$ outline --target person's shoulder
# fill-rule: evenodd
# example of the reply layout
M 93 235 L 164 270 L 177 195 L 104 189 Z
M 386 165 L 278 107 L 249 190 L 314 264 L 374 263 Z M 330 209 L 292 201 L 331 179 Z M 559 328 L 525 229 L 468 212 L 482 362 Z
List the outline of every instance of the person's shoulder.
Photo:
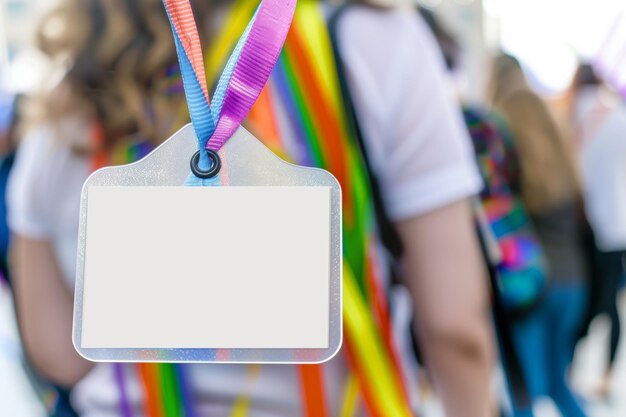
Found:
M 14 163 L 9 176 L 6 198 L 9 210 L 8 222 L 14 233 L 34 238 L 49 238 L 54 227 L 56 215 L 69 191 L 73 191 L 82 184 L 89 172 L 89 164 L 86 159 L 77 155 L 73 148 L 83 129 L 83 124 L 71 119 L 50 123 L 41 123 L 30 128 L 20 141 Z
M 68 117 L 54 122 L 49 121 L 38 123 L 28 128 L 18 144 L 18 155 L 23 155 L 29 158 L 34 158 L 44 160 L 53 160 L 62 155 L 72 154 L 73 149 L 87 147 L 89 138 L 88 124 L 85 120 L 74 117 Z
M 428 32 L 423 21 L 415 9 L 403 8 L 381 8 L 363 5 L 354 5 L 348 7 L 343 11 L 339 20 L 341 34 L 348 34 L 352 43 L 376 48 L 381 45 L 383 51 L 395 50 L 399 45 L 422 39 Z
M 436 83 L 443 84 L 443 75 L 445 71 L 443 59 L 432 34 L 417 11 L 413 9 L 400 8 L 384 9 L 358 5 L 347 7 L 336 23 L 338 41 L 343 60 L 351 73 L 363 79 L 367 79 L 370 86 L 375 85 L 380 94 L 390 94 L 399 96 L 398 87 L 410 82 L 415 86 L 421 83 Z
M 406 22 L 410 19 L 411 20 L 417 15 L 417 11 L 414 9 L 391 7 L 384 8 L 371 6 L 363 4 L 355 4 L 337 10 L 344 14 L 343 20 L 356 22 L 369 23 L 376 26 L 383 25 L 387 25 L 391 23 Z
M 74 175 L 77 167 L 86 164 L 85 158 L 79 156 L 75 150 L 89 136 L 84 120 L 73 118 L 67 118 L 54 122 L 46 122 L 37 124 L 29 128 L 21 139 L 19 143 L 15 161 L 11 175 L 12 182 L 18 185 L 15 189 L 24 188 L 51 189 L 57 187 L 63 187 L 64 182 Z

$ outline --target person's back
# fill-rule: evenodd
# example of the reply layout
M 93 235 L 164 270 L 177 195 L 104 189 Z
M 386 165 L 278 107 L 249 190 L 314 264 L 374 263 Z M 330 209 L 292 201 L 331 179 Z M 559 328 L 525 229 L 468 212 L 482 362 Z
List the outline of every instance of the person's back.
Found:
M 606 87 L 589 64 L 581 64 L 577 72 L 572 86 L 574 97 L 572 112 L 572 123 L 575 127 L 578 147 L 578 160 L 580 168 L 583 192 L 585 199 L 585 211 L 593 235 L 589 239 L 588 250 L 591 261 L 591 277 L 589 302 L 586 319 L 582 330 L 584 335 L 594 317 L 600 314 L 607 314 L 611 322 L 611 332 L 607 367 L 597 389 L 598 394 L 605 396 L 609 394 L 613 364 L 616 358 L 621 330 L 620 317 L 617 302 L 617 294 L 622 285 L 624 268 L 623 260 L 626 249 L 626 106 L 621 98 Z

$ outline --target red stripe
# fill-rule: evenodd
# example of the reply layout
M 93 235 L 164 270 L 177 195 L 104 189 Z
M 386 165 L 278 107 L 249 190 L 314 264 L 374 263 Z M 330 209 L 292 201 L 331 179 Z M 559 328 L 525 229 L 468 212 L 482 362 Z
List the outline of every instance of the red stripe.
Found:
M 372 271 L 379 271 L 381 270 L 377 264 L 376 254 L 371 251 L 367 258 L 368 259 L 367 278 L 366 280 L 370 297 L 379 327 L 384 344 L 388 353 L 389 353 L 393 368 L 392 370 L 396 380 L 400 381 L 405 399 L 408 401 L 409 397 L 409 392 L 407 384 L 401 371 L 401 363 L 392 328 L 392 321 L 388 301 L 380 280 L 375 277 Z M 368 248 L 375 248 L 375 245 L 369 244 Z

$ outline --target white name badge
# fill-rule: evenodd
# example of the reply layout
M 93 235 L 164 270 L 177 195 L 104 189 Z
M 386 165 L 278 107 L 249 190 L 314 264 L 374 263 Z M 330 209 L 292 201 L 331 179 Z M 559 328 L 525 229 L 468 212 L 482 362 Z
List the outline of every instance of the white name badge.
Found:
M 105 168 L 94 173 L 85 183 L 82 194 L 73 335 L 74 345 L 81 356 L 94 361 L 270 363 L 320 363 L 328 360 L 340 349 L 342 337 L 341 302 L 341 191 L 336 179 L 326 171 L 295 166 L 282 161 L 241 127 L 219 152 L 222 168 L 210 187 L 183 187 L 190 173 L 189 162 L 196 150 L 197 142 L 193 129 L 187 126 L 141 161 L 127 166 Z

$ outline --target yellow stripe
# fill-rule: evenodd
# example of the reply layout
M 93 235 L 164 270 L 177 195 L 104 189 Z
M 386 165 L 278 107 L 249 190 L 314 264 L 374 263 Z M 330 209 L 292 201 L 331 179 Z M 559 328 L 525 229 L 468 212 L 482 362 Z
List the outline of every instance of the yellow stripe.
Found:
M 327 28 L 326 21 L 320 10 L 320 6 L 316 0 L 301 0 L 296 11 L 294 19 L 294 29 L 299 31 L 305 36 L 300 36 L 304 41 L 305 46 L 309 55 L 311 55 L 318 66 L 319 70 L 315 72 L 319 79 L 319 84 L 323 87 L 325 95 L 331 98 L 332 104 L 335 112 L 340 112 L 340 98 L 338 92 L 340 91 L 336 75 L 336 67 L 330 39 Z
M 251 405 L 250 394 L 253 388 L 261 373 L 262 366 L 257 364 L 253 364 L 248 366 L 247 369 L 246 386 L 243 394 L 239 396 L 235 402 L 230 414 L 229 417 L 248 417 Z
M 250 405 L 250 400 L 248 396 L 240 396 L 236 402 L 231 412 L 230 417 L 247 417 L 249 413 Z
M 260 1 L 242 0 L 237 0 L 234 5 L 230 8 L 225 19 L 225 23 L 209 49 L 205 63 L 207 80 L 213 82 L 217 80 L 227 60 L 236 43 L 243 33 L 259 2 Z
M 354 417 L 356 410 L 359 391 L 359 387 L 358 380 L 354 374 L 349 374 L 344 391 L 341 411 L 340 413 L 340 417 Z
M 351 339 L 355 357 L 365 373 L 365 382 L 374 386 L 369 390 L 373 395 L 373 399 L 384 416 L 412 417 L 407 406 L 400 383 L 394 376 L 390 359 L 386 353 L 377 334 L 377 330 L 372 317 L 359 292 L 356 281 L 349 266 L 344 261 L 344 321 L 346 326 L 347 334 Z

